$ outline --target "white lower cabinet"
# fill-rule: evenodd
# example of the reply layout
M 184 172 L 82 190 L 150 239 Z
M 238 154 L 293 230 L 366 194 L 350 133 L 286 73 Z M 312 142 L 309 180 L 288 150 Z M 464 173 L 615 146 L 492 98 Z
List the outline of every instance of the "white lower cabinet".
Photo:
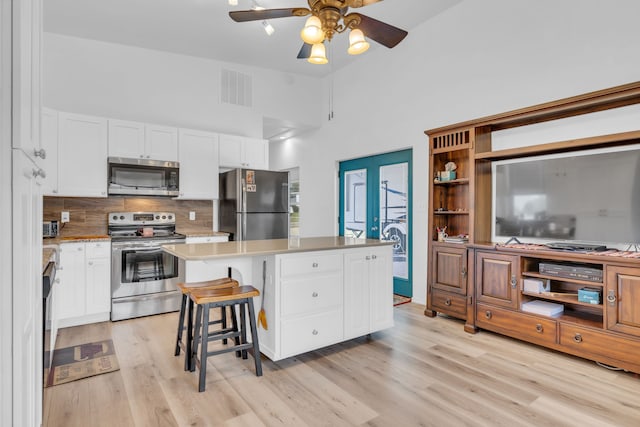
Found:
M 111 297 L 110 284 L 110 242 L 105 241 L 101 242 L 63 243 L 60 246 L 60 268 L 58 273 L 60 280 L 56 296 L 56 309 L 59 327 L 66 327 L 109 320 L 110 316 L 110 301 Z
M 392 246 L 333 250 L 276 255 L 254 260 L 253 271 L 253 283 L 262 281 L 262 260 L 266 260 L 266 285 L 260 297 L 256 299 L 256 312 L 259 311 L 262 297 L 268 324 L 268 330 L 258 327 L 261 352 L 273 360 L 279 360 L 393 326 Z

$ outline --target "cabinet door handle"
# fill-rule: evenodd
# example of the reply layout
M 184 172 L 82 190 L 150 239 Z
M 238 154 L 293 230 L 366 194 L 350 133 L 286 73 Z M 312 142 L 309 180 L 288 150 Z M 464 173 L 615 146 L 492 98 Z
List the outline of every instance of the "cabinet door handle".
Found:
M 312 265 L 313 268 L 317 268 L 318 267 L 318 263 L 314 262 Z
M 92 266 L 90 265 L 93 265 L 93 263 L 94 262 L 90 261 L 89 260 L 88 265 Z
M 373 260 L 377 259 L 377 256 L 376 255 L 372 255 L 371 257 Z
M 615 291 L 613 290 L 609 290 L 606 299 L 607 297 L 607 302 L 611 305 L 615 304 L 617 297 L 616 299 Z
M 446 298 L 445 303 L 446 306 L 451 306 L 451 300 L 450 298 Z
M 43 178 L 46 178 L 46 173 L 43 169 L 39 168 L 41 169 L 33 169 L 32 174 L 33 172 L 33 177 L 37 177 L 39 176 Z
M 583 339 L 580 333 L 576 333 L 573 338 L 574 342 L 579 343 L 580 343 L 584 340 Z
M 370 256 L 366 256 L 365 259 L 365 260 L 369 260 L 372 258 Z
M 461 274 L 463 278 L 466 278 L 467 276 L 467 271 L 466 267 L 463 267 L 461 271 Z
M 46 159 L 46 150 L 44 149 L 34 149 L 34 155 L 35 157 L 39 157 L 43 159 Z
M 536 332 L 541 333 L 544 331 L 543 325 L 541 324 L 536 324 L 536 328 L 535 326 Z
M 77 249 L 78 251 L 82 251 L 84 249 L 82 247 L 78 247 Z
M 492 317 L 492 312 L 488 310 L 485 313 L 486 320 L 487 319 L 491 319 Z
M 517 285 L 517 279 L 515 275 L 512 275 L 511 278 L 511 287 L 515 289 Z
M 314 298 L 318 297 L 318 293 L 317 292 L 313 292 L 312 295 L 313 299 Z
M 318 335 L 318 332 L 315 328 L 312 332 L 313 335 Z

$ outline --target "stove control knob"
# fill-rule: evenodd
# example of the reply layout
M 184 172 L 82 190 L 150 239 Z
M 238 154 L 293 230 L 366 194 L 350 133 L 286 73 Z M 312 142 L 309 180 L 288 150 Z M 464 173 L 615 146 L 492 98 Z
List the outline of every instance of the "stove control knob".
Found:
M 171 215 L 169 215 L 168 218 L 170 220 L 174 217 Z
M 125 219 L 124 215 L 121 215 L 120 218 L 120 220 L 124 220 Z
M 157 214 L 155 217 L 156 220 L 159 220 L 160 218 L 159 214 L 158 216 Z
M 164 214 L 162 217 L 163 220 L 167 218 L 166 217 Z
M 115 214 L 112 218 L 113 220 L 117 220 L 118 218 Z

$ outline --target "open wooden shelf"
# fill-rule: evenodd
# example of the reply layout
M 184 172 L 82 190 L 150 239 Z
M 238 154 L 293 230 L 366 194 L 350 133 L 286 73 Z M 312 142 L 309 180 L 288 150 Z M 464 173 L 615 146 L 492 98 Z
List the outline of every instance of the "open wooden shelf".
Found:
M 469 184 L 469 178 L 460 178 L 456 179 L 447 181 L 434 181 L 434 185 L 445 185 L 443 186 L 452 185 L 460 185 Z
M 562 292 L 538 293 L 531 292 L 527 292 L 523 291 L 522 294 L 528 296 L 546 300 L 551 301 L 582 306 L 589 307 L 596 309 L 602 310 L 603 306 L 602 304 L 592 304 L 579 301 L 577 294 L 569 295 L 562 295 Z
M 598 286 L 602 287 L 604 283 L 600 282 L 595 282 L 577 279 L 568 278 L 546 275 L 542 274 L 533 272 L 523 272 L 522 275 L 528 277 L 536 278 L 553 280 L 558 281 L 569 283 L 579 284 L 587 286 Z

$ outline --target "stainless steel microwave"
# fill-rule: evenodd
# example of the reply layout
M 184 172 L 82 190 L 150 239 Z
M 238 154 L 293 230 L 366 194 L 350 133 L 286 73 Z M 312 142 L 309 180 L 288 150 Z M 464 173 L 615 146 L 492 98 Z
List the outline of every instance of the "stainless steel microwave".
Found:
M 108 157 L 108 194 L 113 195 L 169 196 L 179 196 L 179 162 L 113 157 Z

